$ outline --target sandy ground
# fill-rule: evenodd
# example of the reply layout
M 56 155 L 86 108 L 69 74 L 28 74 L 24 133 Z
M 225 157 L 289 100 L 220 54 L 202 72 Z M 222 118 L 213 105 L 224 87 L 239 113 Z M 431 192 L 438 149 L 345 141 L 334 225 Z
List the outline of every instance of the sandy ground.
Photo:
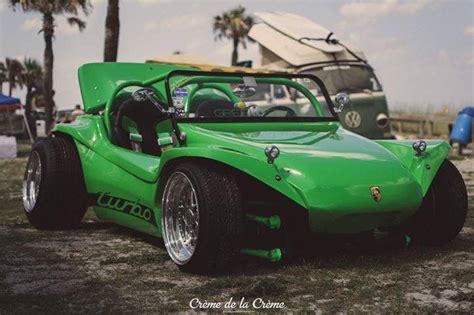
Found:
M 366 245 L 347 243 L 335 244 L 330 250 L 315 248 L 315 255 L 293 265 L 275 265 L 243 257 L 235 273 L 218 276 L 197 276 L 181 273 L 168 257 L 161 241 L 117 226 L 98 222 L 92 213 L 88 213 L 81 228 L 73 231 L 55 232 L 37 231 L 28 224 L 22 212 L 20 187 L 21 177 L 26 160 L 22 158 L 10 161 L 0 161 L 0 265 L 0 314 L 35 312 L 67 313 L 72 312 L 103 313 L 186 311 L 190 309 L 189 302 L 194 298 L 215 302 L 227 302 L 231 296 L 237 301 L 243 297 L 250 302 L 259 297 L 266 301 L 285 303 L 285 311 L 303 310 L 328 312 L 349 311 L 392 312 L 416 311 L 441 312 L 451 311 L 474 313 L 474 158 L 454 161 L 462 173 L 468 186 L 470 211 L 464 228 L 456 240 L 442 247 L 408 247 L 398 244 L 385 243 Z

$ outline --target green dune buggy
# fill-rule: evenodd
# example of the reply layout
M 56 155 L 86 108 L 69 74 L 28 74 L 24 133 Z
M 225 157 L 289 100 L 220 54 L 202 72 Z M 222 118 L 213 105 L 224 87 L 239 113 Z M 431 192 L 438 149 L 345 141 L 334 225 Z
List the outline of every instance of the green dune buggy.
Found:
M 446 158 L 450 149 L 448 144 L 439 140 L 423 141 L 369 140 L 341 128 L 337 114 L 350 99 L 340 93 L 333 104 L 321 80 L 311 75 L 205 72 L 171 65 L 153 64 L 96 63 L 83 65 L 79 70 L 79 79 L 86 115 L 78 117 L 74 124 L 56 124 L 53 135 L 37 142 L 31 152 L 24 177 L 23 198 L 25 214 L 37 229 L 65 229 L 77 227 L 88 207 L 93 207 L 98 218 L 161 237 L 172 260 L 184 270 L 198 272 L 227 269 L 240 253 L 267 258 L 275 262 L 311 250 L 314 235 L 354 235 L 380 230 L 407 235 L 416 243 L 442 244 L 455 238 L 463 226 L 467 209 L 467 192 L 462 178 L 457 170 Z M 253 104 L 268 85 L 287 88 L 295 96 L 293 105 Z

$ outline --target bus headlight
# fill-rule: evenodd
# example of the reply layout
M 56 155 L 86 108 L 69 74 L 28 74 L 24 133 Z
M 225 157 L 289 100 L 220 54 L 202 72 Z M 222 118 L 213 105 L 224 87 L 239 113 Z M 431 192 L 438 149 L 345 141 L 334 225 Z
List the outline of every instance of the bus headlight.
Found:
M 384 113 L 379 113 L 376 117 L 376 123 L 379 128 L 385 128 L 389 123 L 389 117 Z

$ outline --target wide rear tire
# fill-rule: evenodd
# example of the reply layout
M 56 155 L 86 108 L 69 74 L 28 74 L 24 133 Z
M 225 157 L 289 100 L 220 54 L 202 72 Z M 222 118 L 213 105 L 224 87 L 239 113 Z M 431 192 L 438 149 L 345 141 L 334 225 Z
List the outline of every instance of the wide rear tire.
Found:
M 241 244 L 243 217 L 241 197 L 236 181 L 226 169 L 206 163 L 194 163 L 186 162 L 178 165 L 171 171 L 167 177 L 163 195 L 162 210 L 162 218 L 163 236 L 168 253 L 174 262 L 184 271 L 199 273 L 218 272 L 229 268 L 239 253 Z
M 75 145 L 72 139 L 65 135 L 58 135 L 42 139 L 34 144 L 30 153 L 24 177 L 23 190 L 23 201 L 25 213 L 31 224 L 38 229 L 68 229 L 77 227 L 82 219 L 87 208 L 87 194 L 84 182 L 80 159 Z
M 455 238 L 463 227 L 467 213 L 468 201 L 466 186 L 461 175 L 455 166 L 449 160 L 445 160 L 438 171 L 426 195 L 420 208 L 413 218 L 411 233 L 414 242 L 419 244 L 434 245 L 444 244 Z

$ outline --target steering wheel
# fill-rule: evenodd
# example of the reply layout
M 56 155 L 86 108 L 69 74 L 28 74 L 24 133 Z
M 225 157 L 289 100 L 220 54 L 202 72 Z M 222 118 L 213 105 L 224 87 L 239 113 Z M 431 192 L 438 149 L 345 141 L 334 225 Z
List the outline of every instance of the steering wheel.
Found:
M 286 113 L 287 114 L 283 117 L 293 117 L 297 116 L 296 112 L 291 108 L 286 106 L 280 105 L 276 106 L 274 106 L 264 111 L 262 115 L 264 117 L 268 116 L 271 113 L 275 111 L 285 111 Z

